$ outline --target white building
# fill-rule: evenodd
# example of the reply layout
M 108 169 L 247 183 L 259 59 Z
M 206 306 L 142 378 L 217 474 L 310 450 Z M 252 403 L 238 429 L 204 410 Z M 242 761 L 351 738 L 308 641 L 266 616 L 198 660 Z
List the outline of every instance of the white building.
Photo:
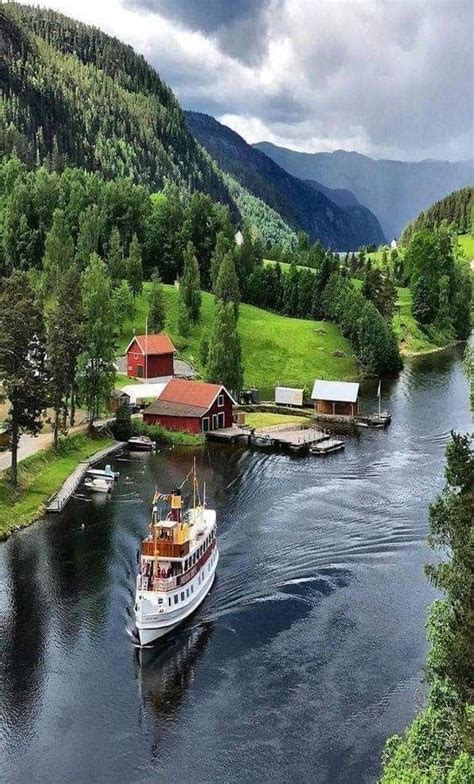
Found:
M 391 250 L 397 250 L 397 243 L 396 239 L 393 239 L 391 243 Z

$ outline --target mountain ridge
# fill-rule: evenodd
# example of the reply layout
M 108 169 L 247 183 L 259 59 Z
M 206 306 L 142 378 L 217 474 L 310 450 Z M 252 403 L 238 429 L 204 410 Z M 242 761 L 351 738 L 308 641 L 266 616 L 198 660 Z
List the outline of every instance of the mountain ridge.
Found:
M 252 146 L 266 154 L 295 177 L 304 175 L 306 179 L 313 179 L 331 188 L 347 188 L 377 216 L 387 237 L 399 236 L 404 227 L 422 211 L 452 191 L 471 185 L 474 181 L 474 166 L 468 163 L 443 161 L 431 162 L 423 161 L 413 162 L 371 158 L 355 151 L 336 150 L 330 153 L 306 153 L 298 152 L 266 142 L 260 142 Z
M 306 231 L 312 240 L 319 239 L 325 246 L 340 250 L 354 250 L 364 244 L 384 242 L 384 236 L 378 220 L 365 206 L 358 204 L 351 205 L 357 210 L 342 207 L 326 195 L 332 189 L 322 186 L 326 193 L 317 189 L 317 183 L 309 184 L 302 179 L 292 176 L 268 156 L 252 147 L 238 134 L 209 115 L 199 112 L 186 111 L 185 116 L 192 133 L 216 161 L 219 167 L 236 179 L 251 193 L 261 199 L 278 212 L 292 229 Z M 340 189 L 333 195 L 338 199 L 351 198 L 346 191 L 344 197 Z

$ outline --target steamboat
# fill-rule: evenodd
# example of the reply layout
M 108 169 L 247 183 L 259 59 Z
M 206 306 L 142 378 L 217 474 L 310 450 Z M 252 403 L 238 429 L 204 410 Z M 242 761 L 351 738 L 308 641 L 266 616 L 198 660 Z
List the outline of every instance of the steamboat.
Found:
M 135 606 L 135 630 L 132 634 L 139 645 L 144 646 L 164 636 L 173 630 L 194 612 L 202 602 L 212 587 L 219 557 L 216 536 L 216 511 L 206 508 L 205 489 L 202 499 L 194 467 L 191 473 L 192 488 L 191 505 L 186 511 L 183 507 L 182 487 L 190 477 L 188 476 L 182 486 L 169 494 L 155 493 L 150 524 L 150 533 L 141 543 L 139 572 L 137 576 Z M 166 510 L 162 515 L 162 508 L 165 503 Z

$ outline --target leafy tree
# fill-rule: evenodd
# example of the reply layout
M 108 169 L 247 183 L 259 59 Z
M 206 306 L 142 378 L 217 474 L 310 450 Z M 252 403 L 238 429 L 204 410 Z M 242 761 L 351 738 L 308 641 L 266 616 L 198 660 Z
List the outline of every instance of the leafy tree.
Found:
M 220 267 L 225 255 L 233 249 L 233 243 L 223 231 L 219 231 L 217 235 L 215 247 L 211 257 L 211 267 L 210 272 L 213 292 L 215 293 Z
M 88 265 L 91 255 L 99 252 L 99 245 L 103 230 L 103 218 L 97 204 L 92 204 L 80 215 L 79 222 L 79 229 L 76 250 L 76 261 L 82 271 Z
M 67 371 L 68 389 L 66 396 L 69 400 L 70 426 L 74 426 L 77 388 L 77 372 L 78 360 L 83 344 L 83 319 L 81 277 L 77 266 L 74 262 L 69 269 L 62 275 L 58 293 L 58 310 L 62 315 L 64 326 L 64 335 L 62 339 L 65 352 L 63 359 Z
M 282 303 L 282 308 L 285 315 L 292 316 L 298 316 L 299 276 L 298 270 L 294 261 L 292 261 L 290 267 L 283 280 Z
M 129 254 L 126 263 L 126 277 L 133 295 L 135 297 L 141 294 L 143 286 L 143 272 L 141 250 L 137 235 L 134 234 L 130 243 Z
M 207 365 L 209 353 L 209 347 L 210 337 L 209 333 L 206 329 L 202 334 L 199 346 L 199 354 L 201 365 L 205 369 Z
M 51 228 L 46 236 L 45 245 L 45 251 L 43 259 L 43 267 L 44 271 L 46 288 L 49 292 L 53 291 L 57 291 L 61 276 L 69 267 L 73 263 L 74 249 L 73 242 L 69 227 L 64 210 L 60 209 L 56 209 L 53 214 L 53 223 Z
M 191 323 L 187 309 L 185 303 L 180 297 L 178 300 L 177 313 L 177 325 L 179 333 L 184 337 L 190 336 L 191 328 Z
M 151 207 L 145 227 L 144 261 L 147 268 L 157 267 L 164 282 L 171 283 L 180 275 L 182 271 L 184 244 L 183 228 L 184 216 L 184 209 L 181 196 L 176 185 L 168 183 L 163 192 L 153 194 L 150 199 Z
M 92 254 L 90 262 L 83 275 L 82 290 L 84 317 L 84 349 L 79 358 L 79 376 L 81 396 L 88 408 L 91 427 L 110 397 L 115 378 L 114 353 L 114 334 L 115 316 L 111 292 L 111 284 L 105 264 L 97 254 Z
M 450 283 L 448 275 L 442 275 L 439 281 L 439 286 L 438 309 L 436 316 L 436 323 L 439 328 L 443 330 L 449 330 L 452 328 L 450 311 L 451 311 L 450 294 Z
M 229 303 L 218 302 L 209 341 L 208 359 L 206 369 L 206 380 L 222 384 L 228 389 L 238 394 L 243 386 L 243 370 L 241 346 L 233 304 Z
M 64 297 L 60 297 L 50 311 L 47 322 L 47 363 L 49 387 L 49 402 L 54 411 L 53 432 L 53 444 L 57 449 L 61 424 L 65 424 L 68 409 L 67 398 L 70 391 L 70 380 L 68 360 L 69 342 L 68 325 L 67 321 L 68 313 L 68 302 Z
M 155 279 L 152 283 L 149 298 L 148 321 L 148 328 L 151 333 L 159 333 L 164 329 L 166 316 L 163 293 L 162 286 L 159 279 Z
M 118 286 L 125 276 L 125 264 L 120 234 L 116 226 L 111 232 L 107 257 L 107 264 L 112 286 L 114 287 Z
M 199 320 L 201 301 L 200 280 L 199 267 L 192 242 L 188 242 L 185 249 L 183 274 L 180 281 L 179 292 L 179 297 L 186 310 L 189 321 L 194 325 Z
M 12 485 L 17 486 L 17 465 L 18 447 L 21 434 L 25 432 L 35 435 L 42 429 L 42 412 L 46 404 L 46 384 L 44 334 L 44 325 L 41 310 L 38 306 L 26 273 L 15 269 L 11 276 L 0 281 L 0 376 L 9 404 L 9 408 L 6 423 L 9 434 L 9 440 L 12 457 L 10 477 Z
M 236 319 L 238 315 L 240 297 L 239 282 L 235 267 L 233 251 L 228 251 L 224 256 L 221 263 L 216 284 L 215 291 L 216 298 L 224 303 L 232 303 L 234 307 Z
M 129 284 L 126 280 L 122 280 L 118 286 L 113 291 L 112 295 L 114 314 L 115 312 L 115 321 L 119 328 L 120 333 L 123 334 L 124 324 L 133 317 L 135 310 L 134 298 Z

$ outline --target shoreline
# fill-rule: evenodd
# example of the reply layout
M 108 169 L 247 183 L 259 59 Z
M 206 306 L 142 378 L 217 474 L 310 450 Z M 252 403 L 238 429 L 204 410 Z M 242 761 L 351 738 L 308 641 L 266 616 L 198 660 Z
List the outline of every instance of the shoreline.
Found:
M 437 347 L 431 349 L 427 349 L 422 351 L 408 351 L 404 352 L 401 348 L 400 352 L 403 358 L 409 358 L 428 355 L 442 352 L 449 349 L 461 344 L 468 342 L 464 340 L 455 340 L 443 346 Z

